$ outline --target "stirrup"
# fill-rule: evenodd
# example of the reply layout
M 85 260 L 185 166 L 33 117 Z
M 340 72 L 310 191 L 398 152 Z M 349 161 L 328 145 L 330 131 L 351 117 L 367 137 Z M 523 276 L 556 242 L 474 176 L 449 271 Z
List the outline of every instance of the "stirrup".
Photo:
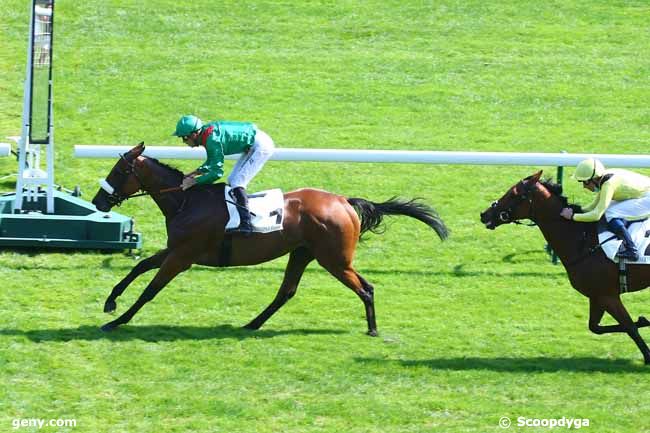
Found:
M 636 261 L 639 259 L 639 255 L 637 250 L 635 249 L 637 248 L 633 249 L 624 248 L 623 250 L 619 250 L 618 254 L 617 252 L 617 257 L 623 258 L 631 260 Z
M 247 222 L 241 221 L 239 227 L 237 227 L 236 231 L 241 233 L 245 235 L 246 236 L 250 236 L 253 232 L 253 227 L 250 221 L 245 221 Z

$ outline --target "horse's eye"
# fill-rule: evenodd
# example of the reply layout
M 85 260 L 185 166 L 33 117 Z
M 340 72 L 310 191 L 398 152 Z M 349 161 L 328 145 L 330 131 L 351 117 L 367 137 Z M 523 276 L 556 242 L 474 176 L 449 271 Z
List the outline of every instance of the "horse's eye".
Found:
M 491 206 L 492 208 L 496 208 L 498 203 L 499 202 L 495 201 L 493 202 L 492 202 Z

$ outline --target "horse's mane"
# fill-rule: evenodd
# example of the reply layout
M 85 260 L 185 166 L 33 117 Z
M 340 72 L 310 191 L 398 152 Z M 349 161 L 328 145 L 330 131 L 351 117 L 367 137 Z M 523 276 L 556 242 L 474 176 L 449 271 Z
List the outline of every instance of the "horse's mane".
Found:
M 571 208 L 575 212 L 582 213 L 582 210 L 580 206 L 576 204 L 569 203 L 568 198 L 562 195 L 563 189 L 562 185 L 553 182 L 549 179 L 539 181 L 550 193 L 558 198 L 561 202 L 563 207 Z
M 156 159 L 151 157 L 147 157 L 148 159 L 149 160 L 153 162 L 162 168 L 163 168 L 169 171 L 174 175 L 178 177 L 182 177 L 184 176 L 183 172 L 174 167 L 171 166 L 165 163 L 163 163 Z

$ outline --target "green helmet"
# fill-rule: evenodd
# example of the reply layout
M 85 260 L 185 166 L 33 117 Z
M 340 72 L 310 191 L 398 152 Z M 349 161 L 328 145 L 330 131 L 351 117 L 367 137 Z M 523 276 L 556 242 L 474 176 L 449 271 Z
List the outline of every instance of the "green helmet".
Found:
M 600 177 L 605 173 L 605 168 L 602 163 L 598 160 L 593 158 L 589 158 L 580 162 L 577 166 L 573 178 L 581 182 L 590 180 L 596 177 Z
M 186 136 L 202 128 L 203 123 L 199 117 L 192 115 L 186 115 L 181 117 L 176 126 L 176 130 L 172 135 L 180 137 Z

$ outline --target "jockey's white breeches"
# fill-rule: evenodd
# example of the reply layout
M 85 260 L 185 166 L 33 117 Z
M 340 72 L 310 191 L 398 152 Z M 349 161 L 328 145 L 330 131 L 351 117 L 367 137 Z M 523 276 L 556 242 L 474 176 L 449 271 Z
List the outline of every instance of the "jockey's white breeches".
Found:
M 650 192 L 636 199 L 630 199 L 622 201 L 612 201 L 610 205 L 605 212 L 605 217 L 607 221 L 616 218 L 621 218 L 630 221 L 640 220 L 650 216 Z
M 270 136 L 261 130 L 257 129 L 254 142 L 247 152 L 242 154 L 234 166 L 228 178 L 228 183 L 232 188 L 241 187 L 246 188 L 248 184 L 261 169 L 274 152 L 274 143 Z

